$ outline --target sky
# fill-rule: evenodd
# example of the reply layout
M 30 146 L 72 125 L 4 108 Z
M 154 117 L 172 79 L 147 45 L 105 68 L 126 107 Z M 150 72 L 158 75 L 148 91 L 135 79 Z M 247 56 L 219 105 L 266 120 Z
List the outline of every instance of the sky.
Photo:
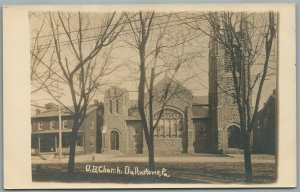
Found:
M 208 96 L 208 69 L 209 65 L 208 60 L 209 48 L 209 37 L 202 34 L 197 35 L 196 33 L 186 29 L 187 25 L 178 25 L 179 19 L 175 17 L 171 19 L 167 32 L 170 37 L 177 31 L 179 31 L 181 36 L 177 38 L 186 38 L 191 37 L 193 39 L 177 50 L 174 49 L 166 51 L 166 53 L 183 53 L 191 58 L 179 69 L 177 79 L 180 81 L 184 81 L 183 85 L 192 91 L 195 96 Z M 129 91 L 129 95 L 130 99 L 137 99 L 138 75 L 138 55 L 136 51 L 123 42 L 131 38 L 133 34 L 126 34 L 120 37 L 122 38 L 117 38 L 109 61 L 115 65 L 119 65 L 122 66 L 109 75 L 103 78 L 104 85 L 97 90 L 95 98 L 103 102 L 103 96 L 104 90 L 113 85 L 125 88 Z M 268 80 L 265 81 L 264 87 L 260 104 L 261 108 L 264 102 L 266 101 L 276 87 L 276 70 L 277 66 L 276 57 L 275 58 L 277 45 L 275 44 L 273 51 L 273 56 L 271 58 Z M 103 20 L 96 18 L 101 18 L 102 14 L 84 14 L 84 17 L 89 18 L 82 21 L 90 21 L 83 24 L 89 30 L 85 33 L 86 37 L 95 36 L 99 31 L 98 27 L 103 25 Z M 47 103 L 52 102 L 56 103 L 46 92 L 41 90 L 31 95 L 31 103 L 36 106 L 42 106 Z M 30 17 L 30 21 L 31 39 L 36 36 L 38 27 L 41 25 L 43 17 L 43 12 Z M 67 86 L 66 86 L 61 83 L 57 83 L 60 89 L 61 101 L 67 105 L 71 105 L 72 104 Z M 52 33 L 47 22 L 44 25 L 41 35 L 47 37 L 41 38 L 40 43 L 44 44 L 51 38 L 47 36 Z M 168 58 L 167 54 L 163 54 L 158 62 L 168 62 L 177 61 Z M 89 41 L 84 44 L 84 49 L 88 50 L 93 45 L 93 41 Z M 66 47 L 64 53 L 70 58 L 72 54 Z M 161 18 L 155 25 L 166 22 L 165 18 Z M 153 39 L 157 39 L 157 30 L 153 30 Z M 263 63 L 263 57 L 258 57 L 257 64 Z M 258 64 L 255 70 L 254 68 L 254 72 L 261 70 L 260 66 Z M 61 36 L 61 41 L 68 40 L 62 34 Z M 70 29 L 76 29 L 77 27 L 75 23 Z M 101 63 L 101 53 L 97 62 Z M 73 23 L 77 22 L 75 17 L 70 17 L 74 19 Z M 45 56 L 45 60 L 49 60 L 49 56 Z M 162 74 L 157 81 L 165 75 Z M 63 33 L 63 31 L 59 31 L 58 33 Z M 151 50 L 151 46 L 149 46 L 149 50 Z

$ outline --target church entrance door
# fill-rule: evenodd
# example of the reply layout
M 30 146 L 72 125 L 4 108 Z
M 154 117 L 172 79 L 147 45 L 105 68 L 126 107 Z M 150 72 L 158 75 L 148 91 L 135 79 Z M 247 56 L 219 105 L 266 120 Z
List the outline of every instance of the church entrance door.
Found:
M 228 148 L 240 148 L 241 144 L 240 146 L 240 131 L 239 127 L 238 127 L 234 125 L 231 126 L 227 129 L 228 133 Z
M 115 131 L 111 131 L 110 136 L 110 146 L 111 150 L 119 150 L 119 134 L 118 132 L 114 130 Z

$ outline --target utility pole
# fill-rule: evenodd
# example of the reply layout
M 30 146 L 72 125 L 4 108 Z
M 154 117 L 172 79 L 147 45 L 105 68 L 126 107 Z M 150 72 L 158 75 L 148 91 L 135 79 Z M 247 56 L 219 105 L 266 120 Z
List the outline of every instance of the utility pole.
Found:
M 57 81 L 57 85 L 58 101 L 58 117 L 59 131 L 58 129 L 59 133 L 59 161 L 61 161 L 62 155 L 62 130 L 61 125 L 62 127 L 61 114 L 61 108 L 59 100 L 60 98 L 59 88 L 58 79 Z

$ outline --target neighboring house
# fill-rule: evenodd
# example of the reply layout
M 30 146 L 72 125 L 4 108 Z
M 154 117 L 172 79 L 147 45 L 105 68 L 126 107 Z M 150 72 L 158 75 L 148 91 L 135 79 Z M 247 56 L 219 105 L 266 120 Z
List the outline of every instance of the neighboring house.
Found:
M 59 141 L 59 132 L 58 109 L 56 105 L 51 103 L 44 106 L 46 110 L 42 112 L 38 110 L 36 115 L 31 117 L 32 132 L 31 137 L 31 144 L 32 154 L 49 153 L 58 153 Z M 82 125 L 79 130 L 77 141 L 76 153 L 82 153 L 86 154 L 91 153 L 101 152 L 101 132 L 100 128 L 101 124 L 101 118 L 103 111 L 103 105 L 100 103 L 96 103 L 93 105 L 88 107 L 86 117 Z M 63 154 L 69 153 L 69 139 L 72 129 L 73 122 L 72 117 L 66 110 L 62 110 L 61 115 L 62 144 L 62 150 Z
M 276 150 L 276 126 L 277 128 L 276 113 L 277 109 L 276 108 L 276 90 L 274 90 L 272 96 L 271 94 L 261 110 L 259 112 L 257 121 L 253 131 L 253 152 L 256 153 L 260 153 L 275 154 Z

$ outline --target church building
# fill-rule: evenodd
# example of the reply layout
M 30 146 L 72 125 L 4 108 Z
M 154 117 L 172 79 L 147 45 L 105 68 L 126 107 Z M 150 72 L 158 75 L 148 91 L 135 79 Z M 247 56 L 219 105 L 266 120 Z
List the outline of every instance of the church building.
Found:
M 230 58 L 223 46 L 216 41 L 211 39 L 209 46 L 209 96 L 194 96 L 192 92 L 177 82 L 172 82 L 181 90 L 173 96 L 168 102 L 163 112 L 163 116 L 159 123 L 154 135 L 154 143 L 155 153 L 171 154 L 176 153 L 228 153 L 241 151 L 242 146 L 241 137 L 241 132 L 239 124 L 239 116 L 233 86 L 232 74 L 230 70 Z M 103 152 L 110 150 L 119 150 L 124 153 L 145 153 L 147 150 L 147 145 L 144 137 L 143 126 L 140 118 L 136 100 L 130 100 L 127 90 L 117 87 L 112 87 L 105 92 L 104 105 L 104 125 L 102 134 L 103 144 L 102 142 Z M 155 85 L 155 89 L 159 92 L 163 91 L 171 79 L 166 77 Z M 154 100 L 156 108 L 154 118 L 156 118 L 161 109 L 158 101 Z M 247 70 L 245 75 L 249 74 Z M 246 86 L 250 83 L 247 81 Z
M 156 154 L 202 153 L 227 153 L 234 150 L 238 151 L 242 148 L 241 141 L 241 131 L 239 125 L 239 117 L 233 88 L 232 77 L 228 66 L 230 61 L 229 57 L 224 48 L 217 42 L 211 39 L 209 46 L 209 92 L 208 96 L 194 96 L 191 91 L 179 83 L 166 77 L 156 83 L 154 87 L 155 91 L 159 93 L 165 89 L 167 84 L 170 83 L 177 87 L 177 92 L 168 102 L 164 108 L 162 117 L 154 133 L 154 148 Z M 147 153 L 147 145 L 145 139 L 143 127 L 137 105 L 137 100 L 130 99 L 128 91 L 122 87 L 113 86 L 105 91 L 104 100 L 100 106 L 92 110 L 95 115 L 91 116 L 96 119 L 86 121 L 85 128 L 80 129 L 80 139 L 78 143 L 82 153 L 104 153 L 113 150 L 117 150 L 123 153 Z M 154 101 L 155 120 L 161 109 L 158 99 Z M 49 147 L 52 151 L 56 152 L 57 142 L 57 137 L 53 137 L 53 146 Z M 40 140 L 33 142 L 36 149 L 40 149 Z M 41 120 L 39 116 L 31 118 L 36 122 L 42 124 Z M 57 133 L 53 129 L 49 131 L 44 131 L 43 134 L 52 134 Z M 32 132 L 32 139 L 40 139 L 36 134 L 40 132 Z M 43 116 L 44 120 L 48 118 Z

